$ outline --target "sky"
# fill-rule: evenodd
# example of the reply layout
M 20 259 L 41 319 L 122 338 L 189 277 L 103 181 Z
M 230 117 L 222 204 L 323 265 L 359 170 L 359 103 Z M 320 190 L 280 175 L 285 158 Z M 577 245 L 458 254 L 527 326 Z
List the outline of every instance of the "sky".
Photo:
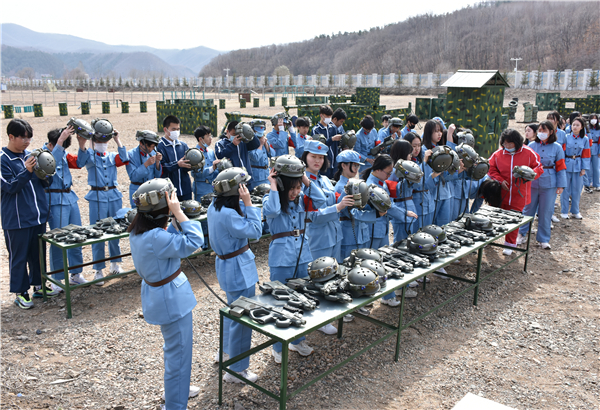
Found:
M 373 0 L 348 2 L 339 0 L 329 2 L 308 0 L 294 2 L 266 0 L 260 1 L 237 0 L 221 1 L 171 0 L 167 2 L 124 0 L 83 1 L 59 0 L 28 0 L 27 2 L 15 1 L 3 1 L 0 22 L 17 24 L 38 32 L 68 34 L 113 45 L 142 45 L 164 49 L 183 49 L 203 46 L 222 51 L 248 48 L 307 40 L 319 35 L 364 30 L 405 20 L 410 17 L 425 13 L 444 14 L 479 2 L 471 0 L 422 0 L 418 2 Z

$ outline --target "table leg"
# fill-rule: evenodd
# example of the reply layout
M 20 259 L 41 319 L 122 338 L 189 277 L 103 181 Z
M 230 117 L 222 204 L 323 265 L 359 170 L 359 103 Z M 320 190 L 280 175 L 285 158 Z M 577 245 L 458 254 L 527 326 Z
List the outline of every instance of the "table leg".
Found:
M 423 291 L 425 291 L 426 287 L 427 280 L 427 276 L 425 276 L 421 279 L 423 279 Z
M 67 249 L 62 249 L 63 263 L 64 273 L 65 291 L 66 305 L 67 317 L 68 319 L 72 318 L 71 303 L 70 290 L 69 271 L 67 253 Z
M 289 351 L 289 343 L 282 343 L 282 361 L 281 372 L 280 395 L 279 399 L 280 403 L 280 410 L 286 410 L 287 392 L 288 367 Z
M 400 346 L 401 334 L 403 322 L 403 315 L 405 300 L 405 294 L 406 286 L 404 286 L 400 289 L 402 289 L 401 294 L 401 299 L 398 324 L 398 329 L 396 345 L 395 356 L 394 361 L 398 363 L 399 357 L 399 350 Z
M 219 392 L 218 401 L 219 407 L 222 403 L 223 371 L 223 365 L 222 367 L 223 359 L 223 336 L 224 318 L 222 313 L 220 310 L 220 322 L 219 345 L 219 370 L 218 374 L 219 382 Z
M 46 264 L 45 253 L 43 247 L 45 247 L 45 243 L 40 236 L 38 239 L 39 245 L 39 257 L 41 273 L 42 285 L 43 302 L 47 302 L 46 288 L 45 284 L 46 280 Z
M 483 247 L 478 250 L 478 252 L 477 265 L 475 283 L 476 281 L 476 285 L 474 288 L 474 296 L 473 305 L 477 306 L 478 300 L 479 287 L 480 279 L 481 267 L 483 251 Z
M 343 330 L 343 317 L 338 320 L 338 325 L 337 338 L 340 339 L 342 338 Z
M 530 247 L 531 229 L 531 227 L 528 232 L 528 235 L 526 248 L 526 252 L 524 264 L 524 270 L 525 274 L 527 272 L 527 268 L 529 253 Z

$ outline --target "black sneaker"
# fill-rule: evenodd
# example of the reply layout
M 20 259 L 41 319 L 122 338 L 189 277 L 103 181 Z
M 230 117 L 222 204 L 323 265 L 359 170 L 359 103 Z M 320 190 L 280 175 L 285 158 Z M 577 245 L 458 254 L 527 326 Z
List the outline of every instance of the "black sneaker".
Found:
M 17 294 L 17 296 L 14 303 L 19 307 L 22 309 L 30 309 L 34 307 L 34 305 L 29 296 L 28 292 L 25 292 L 21 294 Z
M 592 188 L 589 186 L 585 186 L 584 188 L 586 192 L 592 194 L 594 192 Z

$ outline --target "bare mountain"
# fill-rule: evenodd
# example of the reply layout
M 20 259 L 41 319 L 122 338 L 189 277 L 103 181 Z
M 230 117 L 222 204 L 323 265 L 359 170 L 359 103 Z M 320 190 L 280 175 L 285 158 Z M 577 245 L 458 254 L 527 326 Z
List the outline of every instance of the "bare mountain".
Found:
M 442 15 L 425 14 L 397 23 L 364 31 L 340 33 L 330 36 L 322 35 L 311 40 L 283 45 L 276 45 L 233 51 L 216 57 L 201 70 L 204 76 L 221 76 L 224 68 L 230 68 L 235 75 L 270 75 L 278 66 L 286 65 L 294 75 L 301 74 L 353 73 L 370 74 L 446 72 L 458 69 L 498 69 L 509 72 L 514 66 L 511 57 L 522 57 L 519 67 L 530 70 L 599 68 L 600 62 L 598 47 L 600 40 L 600 21 L 597 1 L 587 2 L 488 2 Z
M 202 46 L 190 49 L 160 49 L 144 46 L 110 45 L 100 42 L 69 35 L 46 33 L 40 33 L 12 23 L 5 23 L 1 25 L 3 45 L 29 50 L 38 50 L 54 54 L 59 53 L 149 53 L 163 60 L 170 65 L 185 67 L 196 75 L 206 63 L 222 52 Z M 181 71 L 180 75 L 184 75 L 185 70 L 179 68 L 175 71 Z

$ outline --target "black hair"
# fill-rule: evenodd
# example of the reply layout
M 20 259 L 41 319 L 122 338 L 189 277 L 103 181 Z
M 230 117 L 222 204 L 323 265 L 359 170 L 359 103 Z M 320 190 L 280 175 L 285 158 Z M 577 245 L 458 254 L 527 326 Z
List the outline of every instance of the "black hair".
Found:
M 581 117 L 577 117 L 572 120 L 574 121 L 579 121 L 582 126 L 581 131 L 580 129 L 579 137 L 583 138 L 584 137 L 586 136 L 586 132 L 587 126 L 586 128 L 585 120 Z M 590 147 L 585 147 L 588 148 Z M 572 127 L 572 124 L 571 125 Z
M 569 116 L 569 124 L 572 124 L 573 120 L 578 117 L 581 117 L 581 113 L 578 111 L 573 111 Z
M 368 115 L 366 115 L 361 121 L 359 125 L 366 130 L 371 130 L 374 128 L 375 124 L 373 119 L 372 116 Z
M 240 199 L 239 195 L 233 195 L 229 196 L 216 196 L 214 200 L 214 206 L 217 211 L 220 211 L 222 207 L 230 208 L 236 211 L 240 216 L 244 216 L 239 203 Z
M 544 128 L 546 129 L 550 132 L 547 139 L 544 143 L 551 144 L 557 140 L 556 131 L 552 122 L 548 120 L 540 122 L 540 123 L 536 131 L 540 129 L 540 128 Z M 536 137 L 535 141 L 539 143 L 542 141 L 536 136 Z
M 419 120 L 419 119 L 416 115 L 412 114 L 407 117 L 407 122 L 410 122 L 414 124 L 418 124 Z
M 235 130 L 235 127 L 238 125 L 239 121 L 235 121 L 235 120 L 228 123 L 227 126 L 226 130 L 230 132 Z
M 291 189 L 296 187 L 302 184 L 302 177 L 289 177 L 282 175 L 278 175 L 281 181 L 283 186 L 283 190 L 278 190 L 279 197 L 280 201 L 281 211 L 288 214 L 289 203 L 289 199 L 288 194 Z
M 163 121 L 163 127 L 168 129 L 171 123 L 172 124 L 179 124 L 181 123 L 179 119 L 175 116 L 173 115 L 169 115 L 165 117 Z
M 61 134 L 64 129 L 54 129 L 50 131 L 47 133 L 48 142 L 54 146 L 56 146 L 59 138 Z M 63 148 L 66 149 L 71 145 L 72 139 L 71 135 L 70 134 L 65 140 L 62 145 Z
M 373 171 L 382 170 L 395 164 L 389 154 L 382 154 L 377 156 L 372 166 L 364 171 L 362 174 L 362 178 L 366 181 Z
M 333 114 L 333 112 L 330 106 L 326 105 L 321 105 L 319 109 L 319 114 L 323 114 L 327 116 L 332 116 Z
M 497 181 L 492 179 L 487 179 L 482 182 L 478 190 L 478 195 L 482 197 L 490 206 L 499 208 L 502 203 L 502 188 L 501 184 Z
M 136 215 L 126 231 L 133 235 L 139 235 L 157 228 L 165 229 L 169 221 L 169 216 L 168 218 L 169 211 L 168 207 L 158 209 L 147 213 L 138 211 Z M 152 219 L 163 214 L 164 216 L 157 219 Z M 145 215 L 147 214 L 154 218 L 151 218 Z
M 308 119 L 305 117 L 300 117 L 296 119 L 296 127 L 310 127 L 310 123 Z
M 194 134 L 194 135 L 198 142 L 200 138 L 204 138 L 207 135 L 211 134 L 212 132 L 210 128 L 206 126 L 202 125 L 201 125 L 195 129 Z
M 383 114 L 385 115 L 382 115 L 380 119 L 381 121 L 382 122 L 387 120 L 387 121 L 391 120 L 392 116 L 388 114 Z
M 590 124 L 589 128 L 592 129 L 596 130 L 600 130 L 599 116 L 598 114 L 593 113 L 589 115 L 590 122 L 593 116 L 597 121 L 598 122 L 594 125 Z
M 506 128 L 502 133 L 500 137 L 500 146 L 502 147 L 505 142 L 510 142 L 515 144 L 515 152 L 518 152 L 522 147 L 524 143 L 524 140 L 521 134 L 517 130 L 510 128 Z
M 531 129 L 535 132 L 537 132 L 539 125 L 540 124 L 533 123 L 531 124 L 527 124 L 525 128 L 529 127 Z
M 325 152 L 324 155 L 324 160 L 322 166 L 319 170 L 321 174 L 325 174 L 327 171 L 329 167 L 329 161 L 327 156 Z M 310 152 L 305 150 L 302 155 L 301 159 L 304 164 L 307 164 L 307 157 Z
M 405 141 L 408 141 L 411 145 L 412 147 L 412 142 L 416 139 L 418 139 L 421 143 L 421 138 L 416 134 L 412 132 L 409 132 L 403 137 Z M 417 161 L 420 162 L 424 161 L 423 160 L 423 154 L 422 149 L 421 151 L 417 157 Z
M 7 134 L 12 135 L 15 137 L 19 137 L 23 138 L 25 137 L 29 138 L 33 138 L 33 131 L 31 125 L 26 121 L 22 119 L 12 119 L 9 123 L 7 127 Z
M 428 120 L 425 125 L 424 130 L 422 136 L 422 144 L 425 145 L 427 149 L 433 149 L 433 143 L 431 138 L 433 133 L 439 129 L 440 132 L 442 132 L 442 137 L 436 145 L 445 145 L 446 141 L 444 137 L 444 132 L 443 127 L 441 123 L 435 120 Z
M 345 120 L 347 119 L 347 115 L 345 111 L 341 108 L 338 108 L 333 112 L 332 117 L 332 118 L 340 120 Z
M 392 145 L 390 151 L 390 155 L 394 164 L 400 159 L 406 160 L 407 156 L 412 153 L 413 149 L 411 143 L 403 139 L 401 140 L 396 140 Z
M 557 126 L 560 125 L 561 116 L 559 112 L 557 111 L 553 111 L 548 113 L 546 118 L 549 119 L 551 119 L 557 122 Z
M 337 169 L 334 175 L 333 176 L 333 180 L 338 181 L 340 181 L 339 180 L 343 173 L 343 164 L 347 164 L 351 167 L 351 171 L 353 171 L 352 166 L 360 167 L 360 165 L 354 162 L 339 162 L 338 165 Z

